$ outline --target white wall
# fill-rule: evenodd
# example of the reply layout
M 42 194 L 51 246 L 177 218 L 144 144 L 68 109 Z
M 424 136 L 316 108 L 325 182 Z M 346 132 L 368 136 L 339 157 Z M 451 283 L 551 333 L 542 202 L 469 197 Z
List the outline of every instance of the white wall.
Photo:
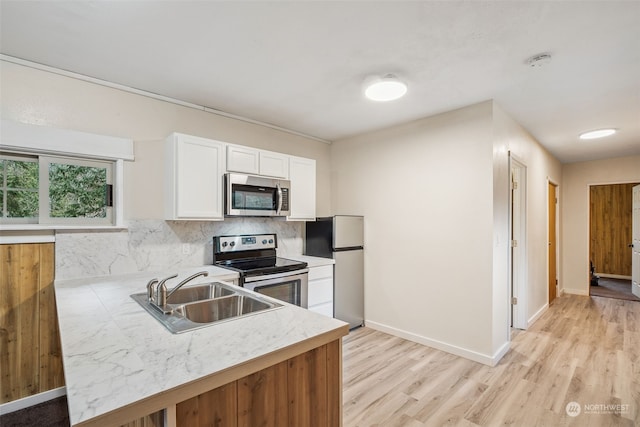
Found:
M 547 244 L 546 189 L 548 177 L 560 184 L 561 165 L 530 135 L 491 100 L 483 103 L 387 129 L 334 142 L 332 146 L 332 204 L 335 214 L 363 214 L 365 219 L 365 316 L 367 325 L 485 363 L 495 363 L 509 347 L 509 181 L 508 158 L 510 150 L 526 164 L 530 188 L 527 192 L 529 288 L 527 310 L 533 315 L 546 305 L 546 256 Z
M 157 145 L 157 151 L 146 149 L 143 154 L 136 148 L 141 160 L 154 161 L 162 152 L 162 142 L 168 134 L 174 131 L 315 159 L 317 163 L 317 214 L 326 216 L 330 211 L 330 148 L 328 144 L 288 133 L 131 93 L 7 62 L 0 61 L 1 111 L 2 118 L 21 122 L 129 138 L 140 144 L 146 142 Z M 161 173 L 161 161 L 156 169 L 151 162 L 137 168 L 135 162 L 125 164 L 125 177 L 128 181 L 125 197 L 125 218 L 162 218 L 162 192 L 153 189 L 161 188 L 162 182 L 156 182 Z
M 566 192 L 562 178 L 562 165 L 523 128 L 494 103 L 494 121 L 495 151 L 503 171 L 509 151 L 526 166 L 526 233 L 527 273 L 526 318 L 531 322 L 548 305 L 548 264 L 547 260 L 548 242 L 548 220 L 547 193 L 549 180 L 559 186 L 560 194 Z M 503 172 L 501 180 L 504 184 L 501 193 L 494 196 L 497 204 L 502 205 L 508 197 L 508 170 L 505 178 Z M 505 208 L 497 206 L 497 213 L 505 212 Z M 505 289 L 501 282 L 495 291 Z M 564 226 L 561 221 L 560 230 Z M 507 239 L 509 234 L 507 229 L 506 233 Z M 558 268 L 562 271 L 560 263 Z M 561 249 L 563 244 L 560 240 Z
M 365 216 L 365 316 L 367 325 L 392 332 L 421 342 L 478 360 L 483 360 L 492 355 L 492 169 L 491 103 L 487 102 L 403 125 L 334 142 L 331 148 L 333 162 L 332 179 L 332 203 L 335 214 L 360 214 Z
M 562 220 L 564 225 L 562 231 L 562 255 L 563 267 L 561 285 L 565 292 L 584 295 L 588 295 L 589 291 L 589 185 L 635 182 L 640 182 L 640 156 L 625 157 L 594 161 L 565 164 L 563 168 L 563 190 L 561 194 L 562 206 Z

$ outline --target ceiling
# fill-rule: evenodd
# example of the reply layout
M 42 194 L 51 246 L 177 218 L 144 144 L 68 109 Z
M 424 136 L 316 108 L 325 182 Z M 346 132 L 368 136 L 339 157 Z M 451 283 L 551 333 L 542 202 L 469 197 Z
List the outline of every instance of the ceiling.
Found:
M 54 67 L 268 123 L 329 141 L 406 122 L 486 100 L 493 99 L 564 163 L 640 154 L 640 1 L 554 1 L 405 1 L 257 1 L 0 1 L 1 54 Z M 386 104 L 368 101 L 362 97 L 362 83 L 368 76 L 394 73 L 410 85 L 406 97 Z M 617 135 L 600 140 L 582 141 L 577 138 L 580 132 L 606 127 L 619 128 Z M 543 52 L 552 54 L 551 62 L 541 67 L 528 67 L 526 59 Z

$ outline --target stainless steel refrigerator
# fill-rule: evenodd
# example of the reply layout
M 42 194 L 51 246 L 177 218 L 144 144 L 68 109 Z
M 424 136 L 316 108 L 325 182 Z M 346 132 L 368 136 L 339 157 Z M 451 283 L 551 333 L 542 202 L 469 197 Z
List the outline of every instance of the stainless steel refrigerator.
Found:
M 335 259 L 334 274 L 334 317 L 349 323 L 351 329 L 362 326 L 364 321 L 364 217 L 358 216 L 336 215 L 338 216 L 317 218 L 315 222 L 306 222 L 305 247 L 305 254 L 308 255 Z

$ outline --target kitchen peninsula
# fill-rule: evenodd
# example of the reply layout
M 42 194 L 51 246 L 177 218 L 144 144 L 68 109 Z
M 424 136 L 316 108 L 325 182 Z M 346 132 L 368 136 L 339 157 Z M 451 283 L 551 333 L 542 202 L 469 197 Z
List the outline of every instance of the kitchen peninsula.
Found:
M 55 288 L 71 426 L 125 425 L 149 416 L 167 426 L 184 425 L 232 425 L 304 425 L 341 426 L 342 386 L 341 337 L 349 333 L 346 323 L 291 305 L 216 324 L 181 334 L 172 334 L 129 296 L 144 291 L 146 283 L 153 278 L 170 276 L 175 270 L 156 274 L 148 273 L 57 281 Z M 182 270 L 173 284 L 198 271 L 206 271 L 210 274 L 192 282 L 233 281 L 238 273 L 212 266 Z

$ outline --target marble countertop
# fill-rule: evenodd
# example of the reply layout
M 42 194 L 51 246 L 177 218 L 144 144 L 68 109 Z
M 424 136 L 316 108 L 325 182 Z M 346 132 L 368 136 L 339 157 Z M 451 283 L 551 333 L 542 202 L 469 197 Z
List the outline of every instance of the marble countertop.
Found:
M 282 308 L 214 325 L 182 334 L 172 334 L 133 300 L 129 295 L 145 291 L 145 285 L 151 278 L 168 276 L 176 271 L 157 273 L 140 273 L 118 276 L 56 281 L 55 289 L 70 419 L 72 425 L 83 423 L 134 403 L 217 373 L 311 338 L 343 328 L 346 323 L 284 303 Z M 207 270 L 210 276 L 197 278 L 193 283 L 230 280 L 237 278 L 237 273 L 213 266 L 180 270 L 178 278 L 168 282 L 169 288 L 192 273 Z
M 309 268 L 331 265 L 335 264 L 335 260 L 331 258 L 326 258 L 313 256 L 303 255 L 286 255 L 282 258 L 286 258 L 299 261 L 307 262 Z

